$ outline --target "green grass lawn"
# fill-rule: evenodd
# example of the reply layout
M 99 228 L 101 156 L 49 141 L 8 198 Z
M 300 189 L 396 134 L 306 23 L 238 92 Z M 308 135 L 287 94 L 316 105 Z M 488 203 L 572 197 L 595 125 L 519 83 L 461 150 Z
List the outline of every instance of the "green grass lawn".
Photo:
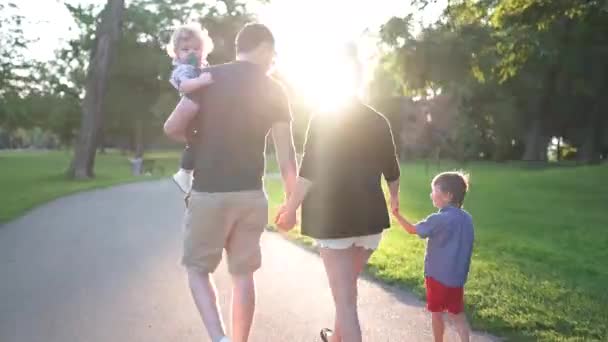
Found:
M 592 167 L 529 169 L 507 164 L 490 164 L 476 163 L 464 167 L 471 175 L 471 189 L 465 201 L 465 208 L 475 217 L 476 241 L 470 276 L 466 288 L 467 311 L 475 328 L 487 330 L 514 341 L 608 341 L 608 213 L 605 208 L 608 201 L 608 165 Z M 379 250 L 372 257 L 368 271 L 382 280 L 412 289 L 423 298 L 423 265 L 425 242 L 394 227 L 388 231 Z M 406 215 L 415 221 L 434 211 L 429 196 L 433 170 L 426 174 L 423 164 L 405 164 L 402 168 L 401 208 Z M 274 208 L 279 203 L 282 192 L 279 181 L 268 181 L 267 185 Z M 460 168 L 455 165 L 441 165 L 444 170 Z
M 175 152 L 164 152 L 146 153 L 145 158 L 155 159 L 157 166 L 164 168 L 164 172 L 158 172 L 150 177 L 143 176 L 139 177 L 132 176 L 128 156 L 123 156 L 116 152 L 110 152 L 106 154 L 98 154 L 95 167 L 96 179 L 81 181 L 70 181 L 66 178 L 65 173 L 71 159 L 71 151 L 28 151 L 22 152 L 2 151 L 0 155 L 0 224 L 8 221 L 17 217 L 35 206 L 64 195 L 94 188 L 105 187 L 121 183 L 142 180 L 148 180 L 152 177 L 160 177 L 167 176 L 178 167 L 179 154 Z

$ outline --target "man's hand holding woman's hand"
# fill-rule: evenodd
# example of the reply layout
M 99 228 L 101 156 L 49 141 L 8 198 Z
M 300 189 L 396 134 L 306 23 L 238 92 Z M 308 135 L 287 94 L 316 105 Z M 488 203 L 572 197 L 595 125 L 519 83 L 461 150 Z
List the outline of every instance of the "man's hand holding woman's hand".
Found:
M 275 218 L 275 223 L 280 230 L 285 232 L 289 231 L 294 228 L 297 223 L 296 210 L 289 209 L 287 205 L 283 204 L 280 208 Z

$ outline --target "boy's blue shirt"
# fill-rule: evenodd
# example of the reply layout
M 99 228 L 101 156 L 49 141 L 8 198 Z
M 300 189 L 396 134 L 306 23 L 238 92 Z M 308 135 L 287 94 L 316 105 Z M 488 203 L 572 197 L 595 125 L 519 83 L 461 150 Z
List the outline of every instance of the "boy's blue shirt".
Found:
M 433 278 L 448 287 L 463 287 L 466 281 L 470 267 L 474 238 L 474 229 L 471 215 L 460 208 L 448 206 L 441 209 L 415 225 L 417 234 L 422 238 L 428 238 L 425 259 L 425 276 Z

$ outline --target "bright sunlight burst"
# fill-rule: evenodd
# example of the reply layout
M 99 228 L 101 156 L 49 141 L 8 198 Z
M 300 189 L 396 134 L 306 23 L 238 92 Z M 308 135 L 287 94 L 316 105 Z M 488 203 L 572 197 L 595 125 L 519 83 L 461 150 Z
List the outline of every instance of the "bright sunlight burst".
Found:
M 365 76 L 366 71 L 371 70 L 370 58 L 376 51 L 376 46 L 364 33 L 366 27 L 357 18 L 364 16 L 370 20 L 366 25 L 373 26 L 380 25 L 389 14 L 369 10 L 369 6 L 345 1 L 336 1 L 312 0 L 305 2 L 284 1 L 278 0 L 271 5 L 258 10 L 260 22 L 268 24 L 275 34 L 277 41 L 277 55 L 276 66 L 280 74 L 286 78 L 303 100 L 319 109 L 329 109 L 344 102 L 357 93 Z M 341 16 L 340 20 L 336 21 L 336 13 L 342 13 L 346 7 L 353 16 Z M 392 1 L 390 6 L 386 6 L 385 10 L 396 9 L 399 2 Z M 357 45 L 358 53 L 348 49 L 353 42 Z M 357 60 L 363 62 L 358 65 Z M 382 3 L 389 4 L 387 0 Z
M 354 96 L 359 88 L 359 80 L 361 71 L 353 58 L 346 53 L 345 47 L 338 45 L 330 51 L 324 50 L 322 55 L 318 54 L 302 55 L 285 53 L 285 58 L 279 57 L 277 63 L 278 69 L 296 89 L 307 102 L 320 109 L 330 109 L 343 103 Z

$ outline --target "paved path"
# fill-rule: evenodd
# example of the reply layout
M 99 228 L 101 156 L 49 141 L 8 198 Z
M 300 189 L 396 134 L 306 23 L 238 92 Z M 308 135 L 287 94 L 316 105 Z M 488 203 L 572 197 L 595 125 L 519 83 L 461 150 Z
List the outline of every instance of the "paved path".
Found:
M 170 181 L 133 184 L 68 196 L 35 209 L 22 218 L 0 227 L 0 342 L 103 342 L 208 341 L 190 296 L 183 270 L 179 265 L 181 232 L 179 227 L 183 206 L 180 196 Z M 303 342 L 319 341 L 316 333 L 322 327 L 331 325 L 333 312 L 330 295 L 322 265 L 318 256 L 290 243 L 275 233 L 265 233 L 263 238 L 264 268 L 257 274 L 258 288 L 258 309 L 251 341 L 270 342 L 276 341 Z M 421 302 L 407 293 L 362 279 L 360 294 L 360 303 L 365 341 L 430 341 L 430 324 Z M 226 318 L 227 314 L 229 276 L 222 264 L 216 276 L 220 292 L 220 300 Z M 476 335 L 475 341 L 491 341 L 491 337 Z

